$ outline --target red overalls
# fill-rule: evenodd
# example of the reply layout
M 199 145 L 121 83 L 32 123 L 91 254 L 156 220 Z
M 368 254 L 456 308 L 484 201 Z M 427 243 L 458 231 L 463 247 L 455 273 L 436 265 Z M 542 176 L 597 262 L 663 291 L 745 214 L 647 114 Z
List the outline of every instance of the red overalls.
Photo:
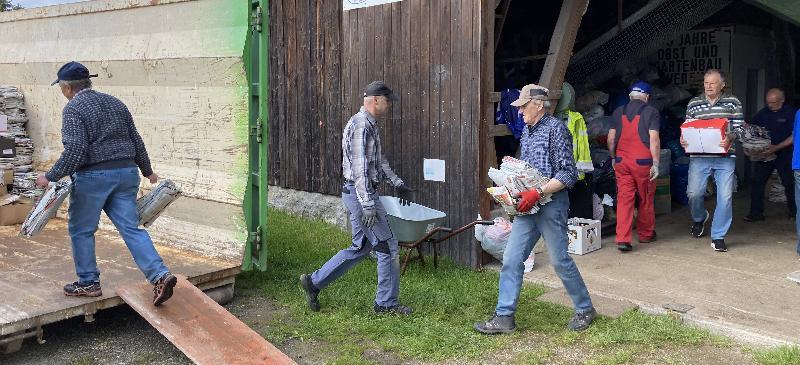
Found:
M 634 118 L 630 120 L 623 109 L 622 115 L 621 130 L 617 132 L 619 136 L 616 149 L 615 170 L 617 189 L 617 207 L 616 240 L 617 244 L 630 244 L 634 209 L 637 196 L 639 202 L 638 209 L 637 230 L 640 241 L 651 239 L 654 235 L 655 223 L 654 204 L 655 182 L 648 179 L 653 160 L 650 150 L 643 142 L 639 134 L 640 113 L 646 105 L 642 105 L 637 111 Z

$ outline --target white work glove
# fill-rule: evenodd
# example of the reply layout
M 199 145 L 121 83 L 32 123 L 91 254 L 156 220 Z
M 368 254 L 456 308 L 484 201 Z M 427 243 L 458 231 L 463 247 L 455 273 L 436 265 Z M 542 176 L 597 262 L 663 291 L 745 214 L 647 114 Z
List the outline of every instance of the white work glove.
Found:
M 655 161 L 651 167 L 649 175 L 649 180 L 651 181 L 655 180 L 658 176 L 659 168 L 659 163 Z
M 363 225 L 367 228 L 371 228 L 374 224 L 376 220 L 377 216 L 375 207 L 373 206 L 371 207 L 367 207 L 363 208 L 362 212 L 363 214 L 361 220 Z

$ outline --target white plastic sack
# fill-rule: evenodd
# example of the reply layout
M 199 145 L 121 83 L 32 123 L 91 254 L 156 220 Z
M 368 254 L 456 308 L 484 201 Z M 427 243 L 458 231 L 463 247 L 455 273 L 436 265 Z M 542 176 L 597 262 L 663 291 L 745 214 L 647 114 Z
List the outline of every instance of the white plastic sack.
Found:
M 511 222 L 504 218 L 496 218 L 493 225 L 488 226 L 476 225 L 475 228 L 475 236 L 477 240 L 481 242 L 481 247 L 488 253 L 502 262 L 504 250 L 511 232 Z

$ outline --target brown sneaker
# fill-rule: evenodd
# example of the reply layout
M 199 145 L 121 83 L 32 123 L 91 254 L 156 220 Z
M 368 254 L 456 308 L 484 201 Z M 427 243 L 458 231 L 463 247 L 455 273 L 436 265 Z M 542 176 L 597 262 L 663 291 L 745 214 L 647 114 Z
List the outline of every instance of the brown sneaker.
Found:
M 173 289 L 177 283 L 177 278 L 173 275 L 167 271 L 155 284 L 153 290 L 154 294 L 153 305 L 158 306 L 162 304 L 170 298 L 173 294 Z

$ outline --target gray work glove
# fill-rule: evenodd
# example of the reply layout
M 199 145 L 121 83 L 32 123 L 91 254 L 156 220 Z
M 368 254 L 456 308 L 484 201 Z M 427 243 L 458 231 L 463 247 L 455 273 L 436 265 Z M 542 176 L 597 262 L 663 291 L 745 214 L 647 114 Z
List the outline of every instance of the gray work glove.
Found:
M 362 209 L 362 216 L 361 220 L 363 225 L 367 228 L 371 228 L 374 224 L 377 219 L 377 214 L 376 210 L 374 206 L 370 207 L 366 207 Z
M 650 169 L 649 178 L 650 182 L 651 181 L 655 180 L 658 176 L 659 164 L 658 162 L 654 162 Z
M 411 203 L 408 196 L 416 190 L 410 188 L 404 183 L 394 188 L 396 189 L 395 190 L 396 194 L 400 199 L 400 204 L 402 205 L 409 206 Z

